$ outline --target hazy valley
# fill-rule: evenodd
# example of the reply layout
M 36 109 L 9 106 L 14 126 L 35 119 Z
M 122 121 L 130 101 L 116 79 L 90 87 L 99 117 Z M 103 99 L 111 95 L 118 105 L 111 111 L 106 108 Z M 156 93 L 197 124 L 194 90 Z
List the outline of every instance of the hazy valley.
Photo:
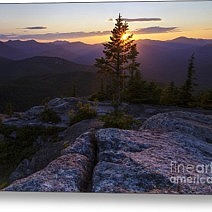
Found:
M 46 98 L 53 98 L 59 96 L 70 96 L 73 84 L 77 86 L 77 94 L 80 96 L 87 96 L 99 88 L 100 84 L 94 65 L 95 59 L 102 55 L 103 45 L 99 44 L 92 45 L 79 42 L 58 41 L 47 43 L 40 43 L 33 40 L 26 41 L 14 40 L 15 41 L 0 42 L 0 102 L 1 100 L 0 110 L 2 111 L 8 102 L 12 103 L 17 111 L 22 111 L 34 105 L 39 104 Z M 181 37 L 176 39 L 168 41 L 140 40 L 136 41 L 139 53 L 138 60 L 143 78 L 148 81 L 153 81 L 163 85 L 173 80 L 179 87 L 185 78 L 188 64 L 188 60 L 192 53 L 195 53 L 195 67 L 198 86 L 196 90 L 202 90 L 211 89 L 212 67 L 212 40 L 192 39 Z

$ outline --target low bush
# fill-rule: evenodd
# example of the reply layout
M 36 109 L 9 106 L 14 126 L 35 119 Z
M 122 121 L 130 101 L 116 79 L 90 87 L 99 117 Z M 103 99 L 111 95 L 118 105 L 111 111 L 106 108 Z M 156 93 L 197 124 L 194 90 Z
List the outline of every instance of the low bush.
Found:
M 70 111 L 69 115 L 70 117 L 70 125 L 71 125 L 78 122 L 82 120 L 89 119 L 96 117 L 97 114 L 95 109 L 91 107 L 92 106 L 88 103 L 84 104 L 82 102 L 78 102 L 77 107 L 77 112 L 75 113 L 74 111 Z
M 9 182 L 7 181 L 2 181 L 0 184 L 0 189 L 2 189 L 9 185 Z
M 118 112 L 118 113 L 113 112 L 111 113 L 101 117 L 101 119 L 104 123 L 104 127 L 107 128 L 113 128 L 128 129 L 132 129 L 134 125 L 138 124 L 136 123 L 138 122 L 134 120 L 133 117 L 122 112 Z
M 4 125 L 0 126 L 0 134 L 3 134 L 5 137 L 4 142 L 0 142 L 0 189 L 6 186 L 7 185 L 7 181 L 10 174 L 17 166 L 22 160 L 26 158 L 31 159 L 33 156 L 41 147 L 37 146 L 34 145 L 34 141 L 39 137 L 37 136 L 41 136 L 45 143 L 50 141 L 51 138 L 51 142 L 55 142 L 58 137 L 59 132 L 61 132 L 61 129 L 54 127 L 49 127 L 45 128 L 41 127 L 31 127 L 27 126 L 22 128 L 3 126 Z M 10 135 L 14 132 L 16 132 L 16 138 L 12 138 Z
M 40 116 L 40 120 L 44 122 L 48 122 L 55 123 L 55 124 L 60 122 L 61 120 L 59 116 L 58 117 L 57 113 L 52 110 L 48 108 L 45 108 L 43 112 L 42 112 Z
M 93 101 L 97 101 L 95 100 L 100 101 L 104 101 L 109 99 L 107 95 L 108 94 L 106 94 L 103 92 L 98 92 L 96 93 L 95 93 L 89 96 L 88 99 L 88 100 Z

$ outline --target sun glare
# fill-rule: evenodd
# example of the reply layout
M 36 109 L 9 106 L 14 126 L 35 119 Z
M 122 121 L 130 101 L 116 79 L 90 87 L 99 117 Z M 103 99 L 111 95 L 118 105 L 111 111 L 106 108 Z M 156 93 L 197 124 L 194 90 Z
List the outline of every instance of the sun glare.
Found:
M 130 35 L 126 33 L 122 35 L 121 39 L 125 41 L 126 40 L 127 40 Z

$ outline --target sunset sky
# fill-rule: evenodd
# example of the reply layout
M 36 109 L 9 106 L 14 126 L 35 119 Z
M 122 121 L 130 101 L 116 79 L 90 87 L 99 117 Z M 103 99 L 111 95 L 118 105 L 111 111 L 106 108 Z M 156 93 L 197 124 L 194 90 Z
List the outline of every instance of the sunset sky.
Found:
M 196 2 L 155 2 L 101 3 L 71 3 L 49 4 L 0 4 L 0 41 L 19 39 L 24 40 L 34 39 L 43 42 L 48 42 L 56 40 L 81 41 L 87 43 L 100 43 L 108 40 L 110 33 L 114 26 L 114 19 L 118 17 L 119 11 L 129 24 L 130 31 L 134 33 L 134 39 L 144 39 L 167 40 L 182 36 L 197 38 L 203 38 L 212 39 L 212 1 L 198 1 Z

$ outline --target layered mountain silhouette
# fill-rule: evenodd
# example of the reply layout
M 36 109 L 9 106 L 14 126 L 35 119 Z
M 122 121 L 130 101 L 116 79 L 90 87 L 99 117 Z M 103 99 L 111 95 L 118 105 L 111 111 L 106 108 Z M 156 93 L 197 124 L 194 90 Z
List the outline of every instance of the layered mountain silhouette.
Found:
M 85 65 L 78 64 L 61 58 L 55 57 L 39 56 L 35 56 L 35 57 L 23 59 L 24 60 L 13 60 L 5 58 L 0 58 L 0 80 L 5 80 L 18 79 L 24 77 L 29 77 L 40 76 L 48 74 L 61 74 L 65 73 L 82 72 L 93 72 L 94 74 L 94 68 L 93 66 Z
M 145 80 L 154 81 L 162 83 L 166 83 L 173 80 L 178 85 L 182 84 L 182 83 L 185 78 L 188 64 L 188 60 L 193 53 L 195 53 L 195 62 L 196 76 L 198 80 L 199 89 L 207 89 L 211 87 L 212 69 L 212 40 L 208 39 L 195 39 L 183 37 L 180 37 L 173 40 L 164 41 L 150 40 L 136 40 L 139 53 L 138 60 L 141 64 L 141 70 Z M 59 57 L 69 61 L 85 65 L 94 65 L 95 59 L 102 55 L 103 45 L 99 44 L 92 45 L 79 42 L 58 41 L 47 43 L 42 43 L 32 40 L 27 41 L 13 40 L 15 41 L 0 42 L 0 57 L 16 60 L 24 59 L 37 56 Z M 0 67 L 2 67 L 1 62 Z
M 93 66 L 83 65 L 78 64 L 56 57 L 37 56 L 35 57 L 29 58 L 21 60 L 13 60 L 4 58 L 0 58 L 0 111 L 4 113 L 5 105 L 8 103 L 13 103 L 15 111 L 22 111 L 27 109 L 33 105 L 37 105 L 42 102 L 45 98 L 50 98 L 60 96 L 68 96 L 72 95 L 73 85 L 77 91 L 77 95 L 81 96 L 85 96 L 89 95 L 98 89 L 99 84 L 97 78 L 96 72 Z
M 90 94 L 99 87 L 99 81 L 96 75 L 96 70 L 94 66 L 95 58 L 102 56 L 103 44 L 96 44 L 92 45 L 79 42 L 58 41 L 46 43 L 40 43 L 34 40 L 23 41 L 17 40 L 11 40 L 6 42 L 0 42 L 0 101 L 4 103 L 11 101 L 17 103 L 17 110 L 24 110 L 33 105 L 38 103 L 45 97 L 53 98 L 59 95 L 70 95 L 73 84 L 77 84 L 78 91 L 78 95 L 85 96 Z M 212 89 L 211 81 L 212 77 L 212 40 L 200 39 L 196 39 L 180 37 L 173 40 L 164 41 L 150 40 L 136 40 L 137 48 L 139 52 L 138 59 L 144 80 L 157 82 L 163 84 L 173 81 L 179 86 L 184 82 L 187 73 L 188 61 L 192 54 L 196 54 L 194 63 L 196 72 L 196 76 L 199 90 Z M 25 103 L 18 107 L 20 101 Z
M 141 40 L 137 42 L 138 50 L 140 53 L 138 59 L 141 64 L 141 68 L 144 78 L 147 80 L 165 83 L 172 81 L 174 81 L 178 86 L 182 85 L 187 73 L 188 61 L 192 54 L 195 53 L 195 59 L 194 64 L 196 73 L 195 73 L 197 80 L 199 90 L 211 89 L 212 87 L 211 81 L 212 77 L 212 40 L 194 39 L 190 39 L 183 37 L 182 37 L 169 41 L 159 41 L 145 40 Z
M 36 56 L 40 56 L 59 57 L 64 59 L 82 64 L 89 64 L 89 65 L 93 64 L 95 60 L 94 58 L 100 56 L 101 53 L 103 48 L 101 43 L 99 44 L 91 45 L 80 42 L 76 42 L 58 41 L 47 43 L 40 43 L 34 40 L 23 41 L 17 40 L 10 40 L 6 42 L 0 42 L 0 57 L 4 57 L 17 60 L 24 59 Z

